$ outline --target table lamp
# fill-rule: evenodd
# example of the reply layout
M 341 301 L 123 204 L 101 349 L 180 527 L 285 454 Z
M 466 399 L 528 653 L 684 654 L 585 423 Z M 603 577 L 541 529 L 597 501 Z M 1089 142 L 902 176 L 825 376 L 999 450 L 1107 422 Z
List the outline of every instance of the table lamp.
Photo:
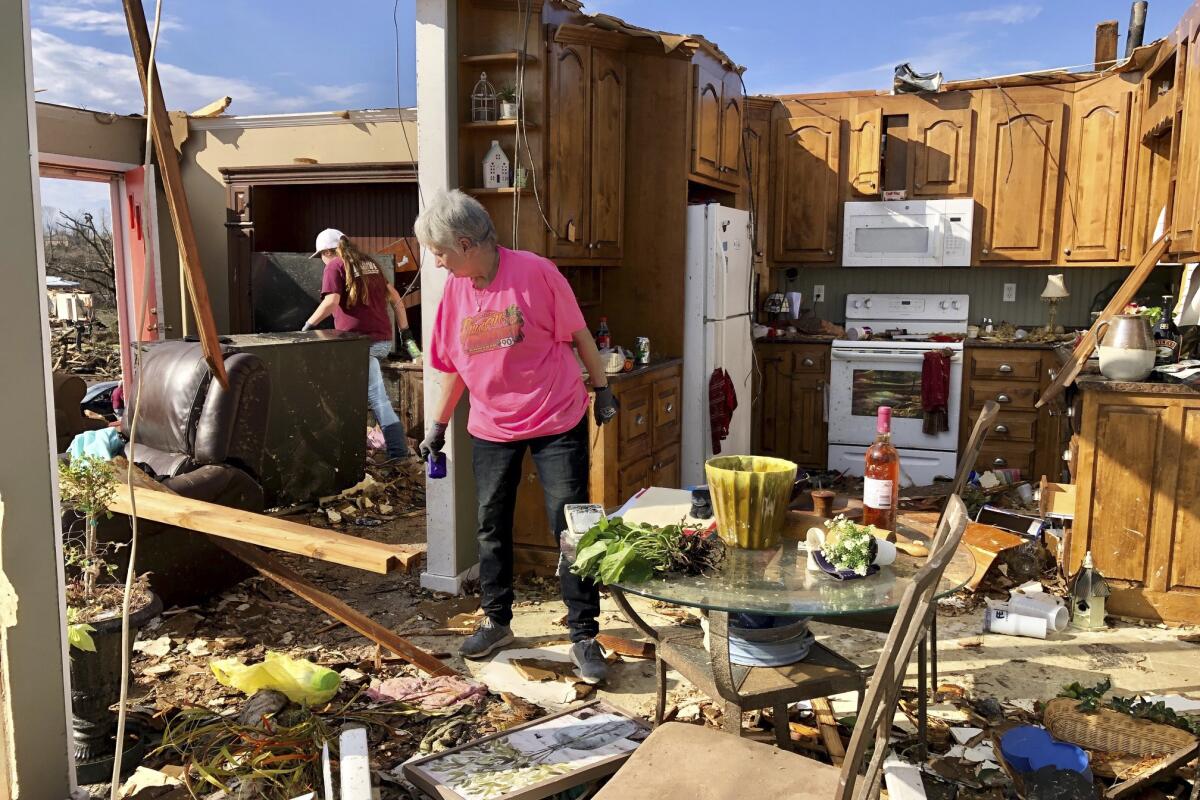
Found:
M 1056 326 L 1056 317 L 1057 305 L 1060 300 L 1069 296 L 1069 292 L 1065 286 L 1063 274 L 1052 274 L 1047 276 L 1047 282 L 1040 297 L 1049 304 L 1048 323 L 1045 330 L 1049 333 L 1059 332 Z

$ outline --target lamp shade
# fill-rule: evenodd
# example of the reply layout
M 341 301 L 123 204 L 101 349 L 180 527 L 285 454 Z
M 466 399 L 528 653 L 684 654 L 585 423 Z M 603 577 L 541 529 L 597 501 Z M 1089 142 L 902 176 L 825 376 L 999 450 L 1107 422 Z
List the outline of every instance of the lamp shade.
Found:
M 1042 299 L 1056 299 L 1068 297 L 1069 293 L 1065 285 L 1063 274 L 1052 274 L 1047 276 L 1047 283 L 1041 295 Z

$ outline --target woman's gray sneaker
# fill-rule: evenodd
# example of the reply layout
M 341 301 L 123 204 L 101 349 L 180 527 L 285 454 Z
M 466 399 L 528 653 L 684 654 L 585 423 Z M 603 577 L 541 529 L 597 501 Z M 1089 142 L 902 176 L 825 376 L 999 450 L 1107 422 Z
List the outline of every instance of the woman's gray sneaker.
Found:
M 581 679 L 587 684 L 596 685 L 605 681 L 608 671 L 608 666 L 601 647 L 593 637 L 579 641 L 574 644 L 570 652 L 572 662 L 578 667 Z
M 495 624 L 492 620 L 485 618 L 475 633 L 468 637 L 460 647 L 460 653 L 464 658 L 479 659 L 487 656 L 496 650 L 515 641 L 511 628 L 507 626 Z

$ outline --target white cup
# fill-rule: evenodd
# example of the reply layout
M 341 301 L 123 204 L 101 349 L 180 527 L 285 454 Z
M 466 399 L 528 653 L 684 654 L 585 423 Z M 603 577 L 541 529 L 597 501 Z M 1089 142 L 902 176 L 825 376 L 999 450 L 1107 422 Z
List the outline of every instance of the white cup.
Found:
M 1012 635 L 1043 639 L 1047 637 L 1048 625 L 1046 619 L 1039 617 L 1032 617 L 1012 612 L 1007 603 L 994 603 L 989 602 L 985 618 L 985 631 L 1007 635 Z
M 884 539 L 876 538 L 876 556 L 872 563 L 879 566 L 886 566 L 895 562 L 897 555 L 897 549 L 895 544 Z
M 1020 592 L 1014 591 L 1011 596 L 1008 605 L 1010 612 L 1025 616 L 1044 619 L 1050 632 L 1059 632 L 1065 630 L 1069 622 L 1069 612 L 1059 599 L 1051 595 L 1042 593 L 1025 594 Z

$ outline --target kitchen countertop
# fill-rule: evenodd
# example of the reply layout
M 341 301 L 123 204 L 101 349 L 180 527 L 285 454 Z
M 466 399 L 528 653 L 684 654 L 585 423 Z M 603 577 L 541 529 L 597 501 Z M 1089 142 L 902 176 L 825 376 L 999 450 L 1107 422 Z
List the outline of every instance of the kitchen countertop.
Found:
M 987 341 L 980 339 L 967 339 L 963 342 L 967 348 L 1014 349 L 1043 350 L 1052 350 L 1064 344 L 1069 345 L 1071 340 L 1052 342 L 1047 341 L 1031 342 L 1022 340 L 1006 341 Z
M 1185 384 L 1160 382 L 1139 382 L 1110 380 L 1098 374 L 1084 374 L 1077 377 L 1075 382 L 1080 390 L 1165 395 L 1193 395 L 1200 394 L 1200 390 Z
M 647 373 L 683 363 L 683 358 L 666 358 L 653 360 L 649 365 L 636 367 L 631 371 L 607 375 L 609 382 L 618 382 L 638 377 Z
M 755 340 L 755 344 L 829 344 L 838 337 L 826 334 L 796 334 L 794 335 L 771 337 L 761 337 Z

